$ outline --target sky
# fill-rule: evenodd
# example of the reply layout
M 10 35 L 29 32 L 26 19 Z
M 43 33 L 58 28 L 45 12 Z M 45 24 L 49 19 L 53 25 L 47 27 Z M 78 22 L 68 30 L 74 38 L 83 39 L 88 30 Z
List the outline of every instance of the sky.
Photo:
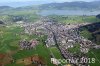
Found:
M 20 2 L 33 1 L 48 1 L 50 0 L 4 0 L 0 0 L 0 3 L 11 2 Z M 96 1 L 94 0 L 51 0 L 50 1 L 55 2 L 66 2 L 79 1 L 89 1 L 87 2 L 92 1 Z

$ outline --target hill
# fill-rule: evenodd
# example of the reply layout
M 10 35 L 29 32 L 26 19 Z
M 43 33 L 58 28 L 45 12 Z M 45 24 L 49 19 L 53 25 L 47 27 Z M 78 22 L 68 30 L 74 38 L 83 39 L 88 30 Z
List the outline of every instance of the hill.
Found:
M 7 6 L 0 6 L 0 9 L 9 9 L 13 7 Z
M 0 6 L 0 12 L 3 11 L 13 9 L 12 7 L 8 6 Z
M 74 10 L 77 9 L 90 10 L 99 10 L 100 8 L 100 3 L 99 5 L 100 1 L 86 2 L 81 1 L 77 1 L 75 2 L 70 2 L 58 3 L 54 3 L 44 4 L 39 7 L 39 9 L 70 9 Z

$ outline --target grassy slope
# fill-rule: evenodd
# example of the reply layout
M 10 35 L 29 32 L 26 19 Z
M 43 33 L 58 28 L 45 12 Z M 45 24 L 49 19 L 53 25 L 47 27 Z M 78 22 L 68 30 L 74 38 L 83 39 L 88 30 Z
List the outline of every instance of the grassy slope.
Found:
M 100 64 L 100 50 L 98 49 L 89 49 L 91 50 L 87 53 L 88 57 L 92 60 L 89 61 L 92 62 L 88 64 L 90 64 L 90 66 L 99 66 Z M 89 39 L 93 38 L 91 33 L 89 31 L 85 30 L 81 32 L 81 35 L 88 39 Z M 91 59 L 94 58 L 95 58 L 95 62 Z M 95 63 L 92 63 L 93 61 Z
M 37 55 L 38 53 L 38 55 L 43 57 L 47 63 L 48 65 L 49 66 L 53 66 L 50 62 L 50 54 L 49 50 L 45 47 L 42 41 L 43 38 L 43 41 L 45 37 L 41 37 L 41 38 L 35 35 L 30 36 L 26 34 L 22 35 L 21 34 L 23 31 L 23 29 L 18 27 L 10 27 L 8 28 L 4 27 L 0 27 L 0 33 L 1 31 L 0 36 L 0 53 L 7 53 L 9 51 L 13 51 L 17 52 L 17 53 L 13 55 L 13 58 L 17 60 L 18 59 L 20 59 L 34 55 Z M 23 38 L 27 38 L 27 40 L 35 39 L 38 38 L 40 40 L 39 45 L 35 48 L 31 50 L 23 50 L 17 51 L 18 47 L 19 48 L 18 44 L 21 39 L 25 39 Z M 9 64 L 6 66 L 24 66 L 22 65 L 17 65 L 13 63 L 14 64 Z
M 49 49 L 51 50 L 54 55 L 56 59 L 62 59 L 62 57 L 59 50 L 55 47 L 50 47 Z
M 86 54 L 90 57 L 88 58 L 95 58 L 95 61 L 96 62 L 92 63 L 92 59 L 90 65 L 91 66 L 99 66 L 100 64 L 100 50 L 93 49 L 92 48 L 88 54 Z

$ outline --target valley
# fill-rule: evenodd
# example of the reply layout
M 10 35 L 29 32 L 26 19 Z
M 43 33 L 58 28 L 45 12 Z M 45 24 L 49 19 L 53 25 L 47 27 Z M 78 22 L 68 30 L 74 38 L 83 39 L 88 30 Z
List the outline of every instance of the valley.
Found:
M 38 5 L 18 7 L 2 6 L 0 6 L 0 66 L 99 66 L 100 64 L 100 19 L 99 5 L 97 1 L 93 1 L 95 2 L 74 2 L 57 3 L 53 3 Z M 87 4 L 85 6 L 83 6 L 83 4 Z M 90 6 L 88 3 L 92 4 Z M 93 4 L 97 3 L 96 4 L 96 5 Z M 83 7 L 85 8 L 81 8 L 83 9 L 80 8 Z M 67 3 L 68 5 L 65 4 Z

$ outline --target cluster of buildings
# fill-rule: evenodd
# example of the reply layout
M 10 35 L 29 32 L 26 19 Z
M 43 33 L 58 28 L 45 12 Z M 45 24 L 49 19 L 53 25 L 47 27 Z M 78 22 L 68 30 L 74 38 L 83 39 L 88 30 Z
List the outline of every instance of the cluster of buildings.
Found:
M 52 22 L 54 21 L 46 20 L 44 18 L 43 22 L 39 22 L 35 24 L 32 24 L 25 26 L 25 33 L 32 34 L 36 34 L 42 36 L 40 35 L 46 34 L 48 36 L 46 41 L 45 42 L 47 47 L 49 47 L 56 46 L 59 50 L 64 58 L 67 59 L 71 59 L 72 57 L 75 58 L 83 57 L 86 55 L 78 56 L 76 55 L 78 54 L 75 55 L 67 50 L 70 48 L 75 48 L 73 47 L 77 44 L 79 44 L 80 48 L 78 49 L 80 49 L 80 53 L 84 53 L 82 54 L 88 53 L 89 49 L 93 46 L 95 45 L 95 44 L 81 36 L 80 35 L 78 28 L 82 25 L 80 24 L 69 24 L 65 25 L 60 23 Z M 27 47 L 25 45 L 24 48 L 27 48 L 32 45 L 29 44 Z M 20 44 L 22 48 L 22 45 L 23 47 L 23 42 L 21 42 L 22 44 Z M 81 24 L 84 25 L 86 24 Z
M 53 24 L 45 25 L 46 30 L 48 34 L 48 37 L 46 41 L 46 45 L 47 47 L 51 47 L 55 45 L 56 47 L 57 45 L 57 47 L 61 53 L 64 58 L 67 59 L 72 59 L 72 58 L 75 60 L 73 61 L 77 60 L 75 59 L 74 58 L 79 58 L 78 59 L 84 57 L 89 58 L 85 56 L 85 53 L 88 53 L 89 49 L 96 44 L 92 43 L 90 40 L 83 38 L 85 37 L 80 36 L 79 30 L 78 29 L 80 25 L 65 25 L 61 24 L 51 23 Z M 80 55 L 72 53 L 67 49 L 72 48 L 74 48 L 75 44 L 76 46 L 78 43 L 80 47 L 79 48 L 80 53 L 84 54 L 80 56 Z M 87 65 L 87 63 L 84 64 L 84 62 L 80 65 Z M 78 64 L 77 62 L 76 66 Z
M 24 41 L 20 41 L 19 45 L 21 49 L 24 49 L 29 50 L 36 47 L 38 45 L 38 41 L 37 40 L 33 40 L 29 41 L 23 40 Z

